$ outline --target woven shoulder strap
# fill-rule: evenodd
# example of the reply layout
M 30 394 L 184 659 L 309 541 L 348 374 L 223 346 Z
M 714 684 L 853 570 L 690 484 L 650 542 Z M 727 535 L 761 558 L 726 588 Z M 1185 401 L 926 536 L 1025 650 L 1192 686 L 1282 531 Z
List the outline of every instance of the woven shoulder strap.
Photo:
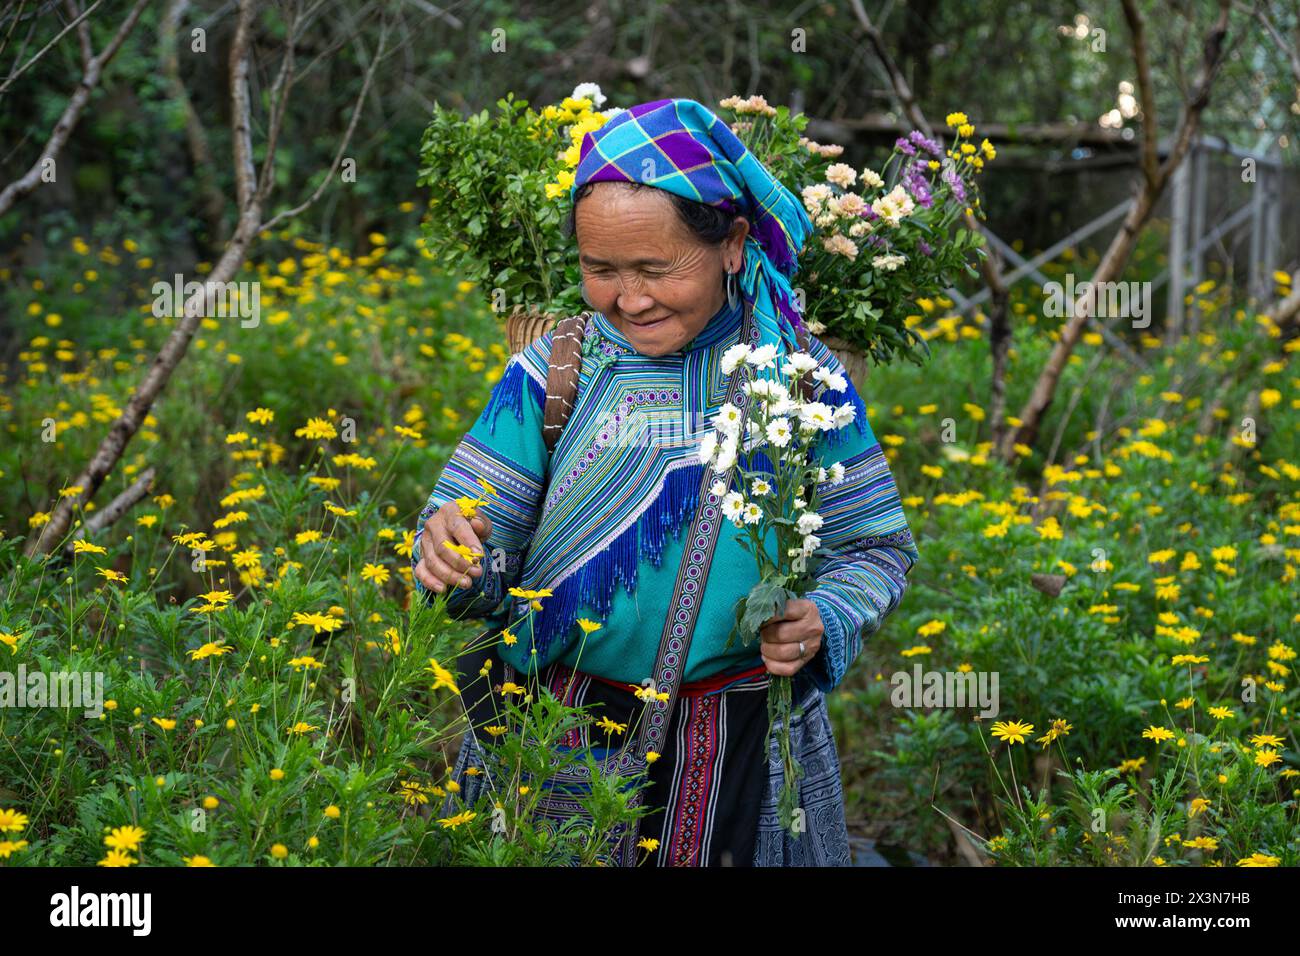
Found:
M 543 416 L 543 437 L 549 453 L 553 454 L 563 430 L 574 408 L 582 366 L 582 348 L 586 324 L 592 313 L 586 312 L 559 320 L 553 334 L 546 386 L 546 397 Z

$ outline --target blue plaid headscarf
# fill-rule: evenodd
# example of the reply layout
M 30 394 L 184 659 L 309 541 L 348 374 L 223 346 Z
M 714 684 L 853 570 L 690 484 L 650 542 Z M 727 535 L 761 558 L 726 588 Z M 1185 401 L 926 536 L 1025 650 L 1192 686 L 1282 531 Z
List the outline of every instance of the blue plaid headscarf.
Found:
M 751 223 L 739 279 L 742 297 L 752 306 L 762 345 L 771 343 L 789 352 L 798 351 L 795 329 L 803 328 L 790 283 L 798 267 L 797 255 L 813 226 L 799 199 L 777 180 L 741 142 L 726 123 L 700 103 L 689 99 L 665 99 L 637 105 L 621 112 L 602 127 L 583 136 L 571 196 L 587 182 L 622 181 L 642 183 L 747 217 Z

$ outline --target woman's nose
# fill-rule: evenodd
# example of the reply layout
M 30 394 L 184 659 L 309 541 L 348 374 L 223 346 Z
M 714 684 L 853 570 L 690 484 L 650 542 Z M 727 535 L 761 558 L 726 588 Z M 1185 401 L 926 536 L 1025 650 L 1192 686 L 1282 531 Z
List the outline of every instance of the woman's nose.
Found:
M 619 283 L 620 290 L 617 300 L 618 309 L 625 315 L 635 315 L 648 311 L 654 307 L 654 299 L 639 289 L 640 281 L 635 279 L 630 282 L 625 282 L 620 276 Z
M 644 295 L 631 295 L 623 293 L 618 296 L 617 302 L 619 310 L 625 315 L 634 316 L 649 311 L 654 308 L 654 301 L 651 297 Z

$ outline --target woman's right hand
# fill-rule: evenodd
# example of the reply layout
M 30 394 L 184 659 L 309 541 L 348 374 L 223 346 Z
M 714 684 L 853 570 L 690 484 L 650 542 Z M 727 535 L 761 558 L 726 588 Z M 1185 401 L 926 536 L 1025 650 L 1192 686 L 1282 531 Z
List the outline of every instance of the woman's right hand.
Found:
M 445 546 L 444 542 L 458 543 L 486 556 L 486 550 L 482 544 L 492 533 L 491 521 L 481 512 L 468 520 L 462 515 L 459 505 L 453 501 L 445 504 L 425 522 L 421 544 L 421 557 L 415 568 L 415 575 L 425 587 L 438 593 L 451 588 L 468 588 L 472 585 L 469 575 L 477 577 L 483 575 L 482 556 L 473 565 Z

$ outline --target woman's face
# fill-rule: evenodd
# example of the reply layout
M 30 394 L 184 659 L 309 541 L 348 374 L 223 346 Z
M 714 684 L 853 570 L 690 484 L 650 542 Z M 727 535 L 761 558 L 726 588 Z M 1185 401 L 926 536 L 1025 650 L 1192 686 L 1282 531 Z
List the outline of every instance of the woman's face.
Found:
M 748 223 L 742 216 L 736 220 L 731 235 L 716 247 L 700 243 L 680 220 L 667 193 L 655 188 L 630 189 L 618 182 L 598 182 L 576 206 L 575 224 L 580 266 L 588 299 L 592 307 L 603 313 L 643 355 L 660 356 L 680 350 L 698 336 L 725 302 L 724 271 L 735 272 L 741 264 Z

